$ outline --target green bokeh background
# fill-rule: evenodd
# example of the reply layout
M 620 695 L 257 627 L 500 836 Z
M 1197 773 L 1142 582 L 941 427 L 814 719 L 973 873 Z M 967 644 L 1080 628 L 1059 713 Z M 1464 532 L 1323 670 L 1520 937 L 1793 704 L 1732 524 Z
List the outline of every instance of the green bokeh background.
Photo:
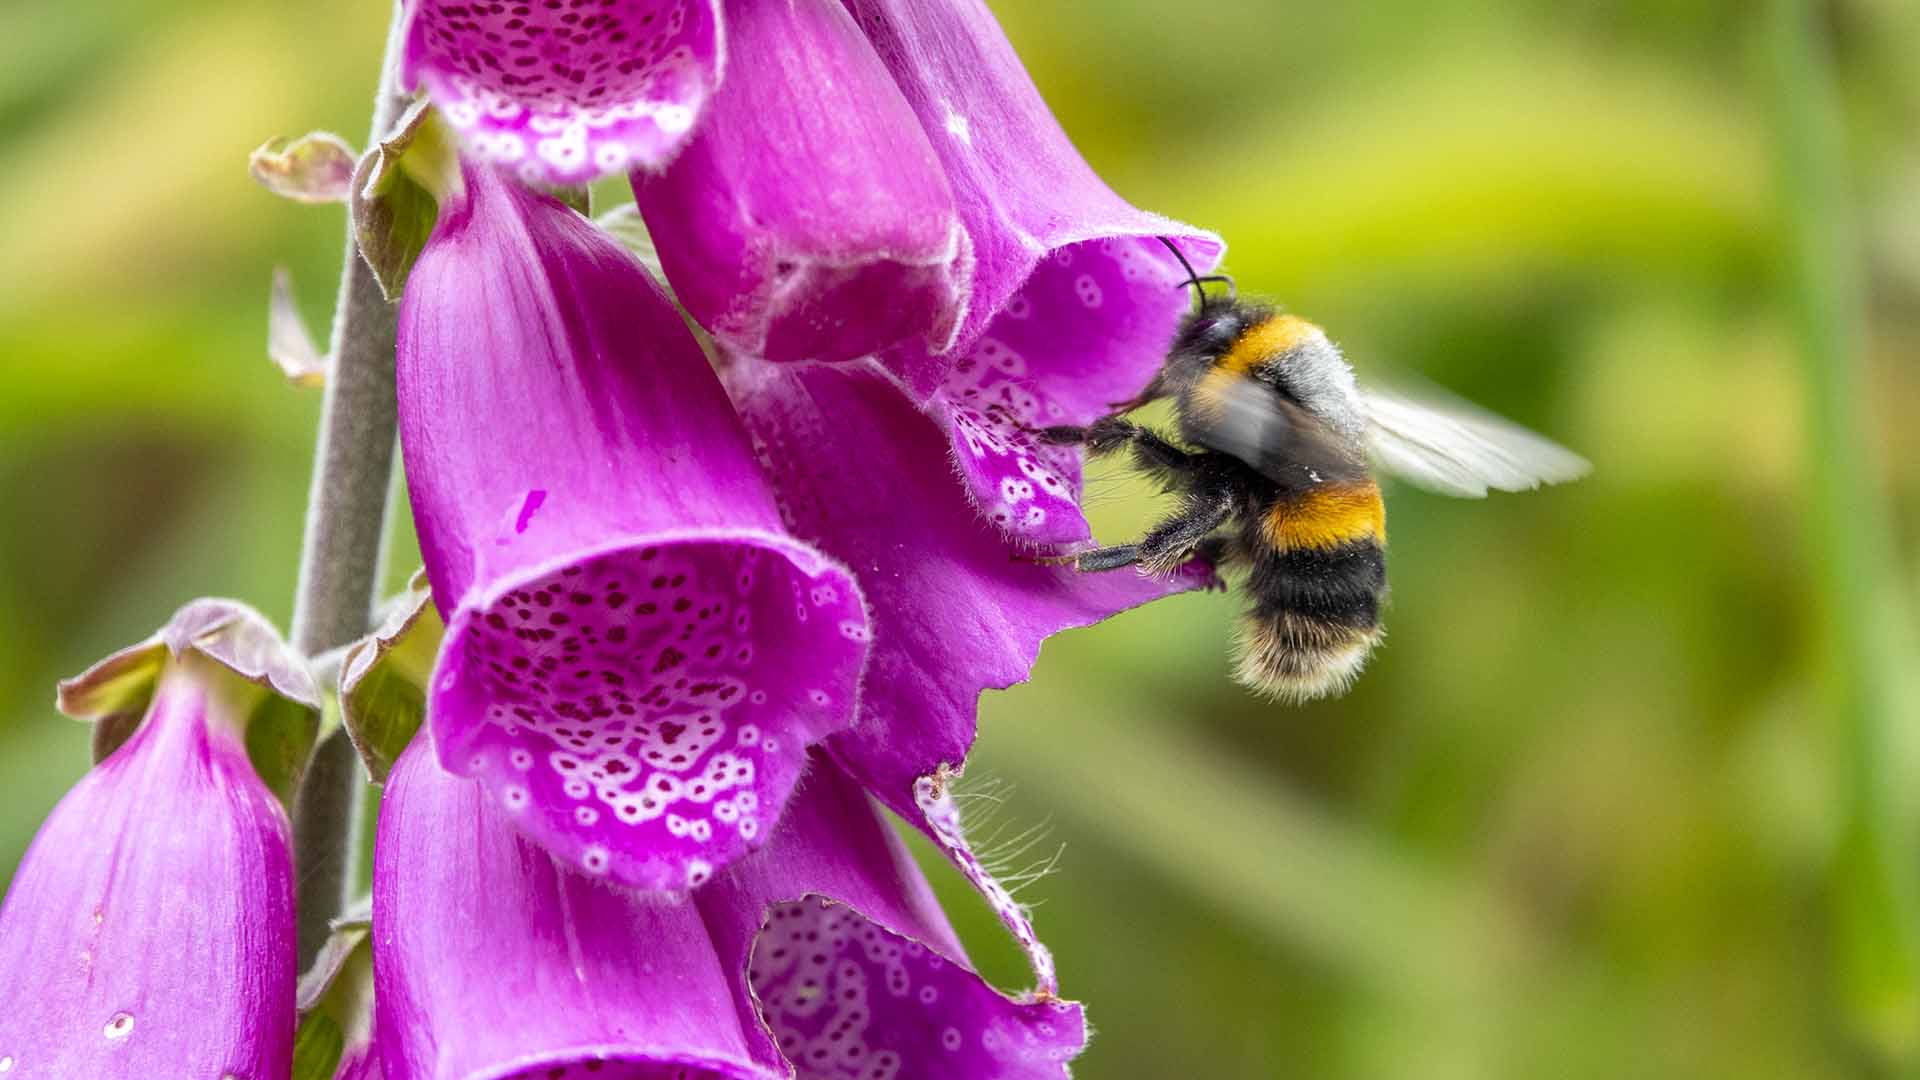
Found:
M 1821 4 L 1813 32 L 1773 37 L 1757 0 L 1383 0 L 1379 2 L 1002 0 L 1004 25 L 1082 151 L 1126 197 L 1225 234 L 1239 282 L 1325 324 L 1361 368 L 1417 372 L 1554 435 L 1594 459 L 1595 475 L 1574 487 L 1474 504 L 1393 490 L 1391 637 L 1350 697 L 1301 709 L 1261 704 L 1227 679 L 1230 597 L 1185 596 L 1049 642 L 1031 684 L 984 699 L 982 742 L 967 782 L 1012 838 L 1044 822 L 1044 837 L 1010 863 L 1058 862 L 1022 892 L 1098 1030 L 1079 1077 L 1826 1077 L 1913 1074 L 1920 1052 L 1914 947 L 1920 735 L 1912 613 L 1920 602 L 1920 6 L 1905 0 Z M 52 710 L 52 681 L 151 631 L 185 598 L 223 593 L 288 617 L 318 395 L 288 388 L 262 355 L 269 271 L 287 265 L 311 320 L 323 326 L 340 259 L 341 211 L 276 201 L 246 177 L 245 152 L 268 136 L 325 127 L 360 140 L 387 15 L 382 0 L 333 4 L 15 0 L 0 7 L 0 770 L 0 876 L 85 764 L 85 731 Z M 1003 986 L 1021 983 L 1023 963 L 950 873 L 931 867 L 978 961 Z M 1101 536 L 1126 537 L 1152 513 L 1150 493 L 1111 469 L 1091 486 Z M 1820 110 L 1822 81 L 1785 63 L 1800 47 L 1831 56 L 1838 112 Z

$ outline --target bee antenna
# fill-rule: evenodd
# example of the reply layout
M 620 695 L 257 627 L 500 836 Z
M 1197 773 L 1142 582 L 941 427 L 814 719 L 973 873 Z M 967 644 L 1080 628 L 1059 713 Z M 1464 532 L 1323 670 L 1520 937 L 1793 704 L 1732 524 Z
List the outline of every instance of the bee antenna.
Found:
M 1198 275 L 1185 256 L 1169 237 L 1163 236 L 1157 237 L 1168 249 L 1186 272 L 1187 280 L 1180 283 L 1180 287 L 1193 287 L 1196 291 L 1195 299 L 1197 311 L 1204 309 L 1206 296 L 1204 286 L 1209 283 L 1224 283 L 1227 287 L 1229 301 L 1233 300 L 1237 294 L 1237 288 L 1232 276 L 1223 274 L 1204 276 Z

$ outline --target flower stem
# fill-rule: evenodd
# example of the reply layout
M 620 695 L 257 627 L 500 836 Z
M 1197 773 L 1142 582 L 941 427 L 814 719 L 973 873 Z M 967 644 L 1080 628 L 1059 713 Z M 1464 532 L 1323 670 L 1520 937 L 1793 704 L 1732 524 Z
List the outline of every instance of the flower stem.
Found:
M 357 249 L 349 219 L 341 285 L 333 325 L 331 357 L 318 433 L 292 628 L 293 646 L 308 657 L 345 644 L 367 633 L 380 581 L 387 501 L 396 440 L 394 366 L 397 313 Z M 335 730 L 317 748 L 295 804 L 294 826 L 300 966 L 304 970 L 327 937 L 329 922 L 348 902 L 363 781 L 358 761 L 343 731 Z M 395 5 L 372 116 L 369 146 L 389 131 L 407 103 L 397 72 L 401 48 L 401 10 Z
M 1844 826 L 1832 870 L 1833 951 L 1843 1022 L 1886 1065 L 1912 1064 L 1920 1050 L 1920 927 L 1916 919 L 1912 839 L 1898 811 L 1891 747 L 1907 706 L 1903 699 L 1900 618 L 1895 606 L 1897 571 L 1866 404 L 1864 361 L 1865 317 L 1859 244 L 1851 215 L 1840 109 L 1823 26 L 1811 0 L 1773 0 L 1769 28 L 1778 182 L 1782 205 L 1786 285 L 1801 356 L 1808 411 L 1809 538 L 1817 592 L 1827 701 L 1840 726 Z

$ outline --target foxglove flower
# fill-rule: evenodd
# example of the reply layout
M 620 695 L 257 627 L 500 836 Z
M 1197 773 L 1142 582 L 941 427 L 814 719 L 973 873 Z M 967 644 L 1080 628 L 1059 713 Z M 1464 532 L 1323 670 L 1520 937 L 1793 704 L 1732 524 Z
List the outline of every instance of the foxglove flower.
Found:
M 449 628 L 429 691 L 429 729 L 445 767 L 485 782 L 518 828 L 570 863 L 634 886 L 671 892 L 699 885 L 718 867 L 762 841 L 790 794 L 809 746 L 849 724 L 869 634 L 861 593 L 845 569 L 783 531 L 776 507 L 719 382 L 668 300 L 631 255 L 554 199 L 511 184 L 484 167 L 470 167 L 410 276 L 399 317 L 398 386 L 402 448 L 428 576 Z
M 906 100 L 838 0 L 731 0 L 725 5 L 732 73 L 714 99 L 701 130 L 671 167 L 662 173 L 634 172 L 633 189 L 677 299 L 704 328 L 734 350 L 773 360 L 849 360 L 907 340 L 938 351 L 950 342 L 963 313 L 972 273 L 971 248 L 939 160 Z
M 407 0 L 402 79 L 407 87 L 423 83 L 445 116 L 479 158 L 514 168 L 524 180 L 571 185 L 630 168 L 660 168 L 681 149 L 720 82 L 726 54 L 719 0 L 610 0 L 592 5 L 535 0 L 507 3 L 442 0 Z
M 1180 286 L 1186 275 L 1160 238 L 1174 242 L 1197 269 L 1211 268 L 1223 250 L 1216 236 L 1137 209 L 1116 196 L 1073 149 L 982 0 L 845 0 L 917 114 L 939 154 L 974 248 L 975 268 L 969 312 L 949 354 L 903 344 L 888 355 L 888 363 L 947 431 L 961 473 L 983 515 L 1021 544 L 1050 549 L 1085 542 L 1091 534 L 1078 505 L 1080 467 L 1077 450 L 1036 444 L 1030 428 L 1089 422 L 1137 394 L 1160 364 L 1189 298 Z
M 723 962 L 735 971 L 746 960 L 749 986 L 780 1051 L 802 1080 L 877 1080 L 947 1076 L 984 1080 L 1060 1080 L 1087 1039 L 1081 1006 L 1040 993 L 1012 1001 L 975 975 L 931 890 L 902 844 L 862 791 L 828 761 L 817 761 L 775 840 L 695 895 Z
M 681 1067 L 696 1077 L 767 1080 L 781 1075 L 774 1060 L 753 1054 L 750 1038 L 751 1014 L 742 1015 L 730 980 L 692 903 L 662 901 L 586 874 L 525 841 L 510 826 L 511 813 L 474 784 L 444 771 L 417 738 L 389 775 L 378 824 L 374 892 L 375 1039 L 385 1076 L 419 1079 L 572 1075 L 588 1063 L 620 1066 L 615 1076 Z
M 948 1076 L 1023 1078 L 1057 1077 L 1085 1037 L 1078 1007 L 1048 1000 L 1012 1002 L 974 976 L 918 871 L 864 797 L 825 762 L 818 762 L 766 848 L 722 871 L 690 901 L 664 902 L 582 873 L 516 836 L 501 809 L 471 783 L 446 773 L 418 742 L 400 758 L 386 788 L 376 848 L 374 913 L 375 1027 L 384 1076 L 422 1078 L 675 1075 L 706 1080 L 769 1080 L 796 1074 L 802 1078 Z
M 793 530 L 860 571 L 872 612 L 874 645 L 855 727 L 828 740 L 833 754 L 885 804 L 928 832 L 979 888 L 1030 954 L 1042 989 L 1054 989 L 1052 963 L 1024 914 L 969 850 L 945 782 L 964 760 L 975 736 L 977 697 L 983 689 L 1008 687 L 1027 678 L 1044 638 L 1062 629 L 1086 625 L 1148 600 L 1212 582 L 1211 571 L 1196 563 L 1169 581 L 1128 573 L 1093 575 L 1015 555 L 997 532 L 978 518 L 951 472 L 941 431 L 874 365 L 778 366 L 741 361 L 727 367 L 728 386 L 755 439 Z
M 32 1077 L 144 1078 L 170 1076 L 265 1078 L 289 1074 L 294 1031 L 295 935 L 289 826 L 285 813 L 249 758 L 249 747 L 272 752 L 275 723 L 291 718 L 310 740 L 319 702 L 311 680 L 255 612 L 227 601 L 200 601 L 183 608 L 153 640 L 117 654 L 61 687 L 62 709 L 100 723 L 110 739 L 125 738 L 55 808 L 20 866 L 0 915 L 0 1073 Z

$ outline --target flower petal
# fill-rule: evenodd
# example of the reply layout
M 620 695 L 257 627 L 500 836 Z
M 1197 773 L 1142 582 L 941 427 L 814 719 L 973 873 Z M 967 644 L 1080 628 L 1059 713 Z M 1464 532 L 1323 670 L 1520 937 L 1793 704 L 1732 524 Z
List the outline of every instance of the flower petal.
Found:
M 444 765 L 487 783 L 521 830 L 575 865 L 645 889 L 684 890 L 759 841 L 790 793 L 809 745 L 849 724 L 869 634 L 860 590 L 843 567 L 788 536 L 726 397 L 678 314 L 630 255 L 559 202 L 469 168 L 467 202 L 450 207 L 415 268 L 400 315 L 398 386 L 402 445 L 428 576 L 449 628 L 429 692 L 429 726 Z
M 374 895 L 375 1043 L 386 1076 L 440 1080 L 564 1076 L 589 1071 L 600 1078 L 685 1076 L 690 1080 L 771 1080 L 782 1075 L 775 1058 L 756 1054 L 748 1037 L 759 1029 L 751 1013 L 743 1014 L 697 909 L 690 902 L 669 903 L 586 876 L 518 837 L 479 786 L 442 770 L 424 744 L 416 742 L 397 762 L 385 791 L 378 825 Z
M 915 784 L 926 776 L 945 776 L 963 762 L 976 734 L 976 702 L 982 689 L 1007 687 L 1027 679 L 1043 638 L 1165 595 L 1212 582 L 1210 570 L 1194 564 L 1170 581 L 1126 571 L 1090 575 L 1016 556 L 974 513 L 950 473 L 942 433 L 873 366 L 797 369 L 739 362 L 728 369 L 729 388 L 758 445 L 794 530 L 861 571 L 873 619 L 874 644 L 855 727 L 828 741 L 835 756 L 891 809 L 928 831 L 982 888 L 1032 956 L 1042 987 L 1052 987 L 1052 965 L 1024 917 L 972 857 L 957 826 L 937 825 Z
M 294 1029 L 295 958 L 290 830 L 283 810 L 249 763 L 244 741 L 247 700 L 259 694 L 198 651 L 166 659 L 144 720 L 118 749 L 80 780 L 49 816 L 19 868 L 0 915 L 0 1071 L 48 1077 L 285 1076 L 290 1068 Z
M 887 361 L 929 406 L 955 443 L 957 461 L 982 512 L 1023 545 L 1054 547 L 1085 541 L 1090 534 L 1077 505 L 1079 478 L 1076 453 L 1035 447 L 1027 427 L 1087 423 L 1138 392 L 1159 366 L 1190 298 L 1180 284 L 1187 276 L 1159 238 L 1172 239 L 1201 273 L 1216 263 L 1224 248 L 1217 236 L 1130 206 L 1092 172 L 1053 117 L 982 0 L 845 0 L 932 137 L 976 250 L 972 302 L 953 353 L 945 356 L 903 345 Z
M 731 0 L 726 6 L 732 69 L 697 137 L 664 174 L 634 174 L 634 192 L 677 298 L 703 327 L 731 348 L 767 359 L 840 361 L 858 358 L 908 338 L 938 350 L 951 340 L 964 310 L 972 271 L 970 246 L 938 158 L 903 96 L 838 0 Z
M 780 1050 L 803 1080 L 867 1080 L 943 1076 L 1013 1080 L 1065 1077 L 1066 1063 L 1084 1046 L 1086 1033 L 1080 1005 L 1043 996 L 1011 1000 L 976 975 L 910 855 L 862 792 L 829 761 L 819 760 L 769 847 L 730 869 L 696 897 L 722 957 L 745 964 L 752 995 Z
M 425 84 L 435 103 L 480 158 L 512 167 L 529 181 L 571 185 L 632 168 L 659 168 L 672 158 L 688 137 L 721 79 L 724 51 L 719 0 L 608 0 L 583 13 L 579 3 L 472 3 L 443 0 L 410 0 L 402 76 L 405 85 Z

